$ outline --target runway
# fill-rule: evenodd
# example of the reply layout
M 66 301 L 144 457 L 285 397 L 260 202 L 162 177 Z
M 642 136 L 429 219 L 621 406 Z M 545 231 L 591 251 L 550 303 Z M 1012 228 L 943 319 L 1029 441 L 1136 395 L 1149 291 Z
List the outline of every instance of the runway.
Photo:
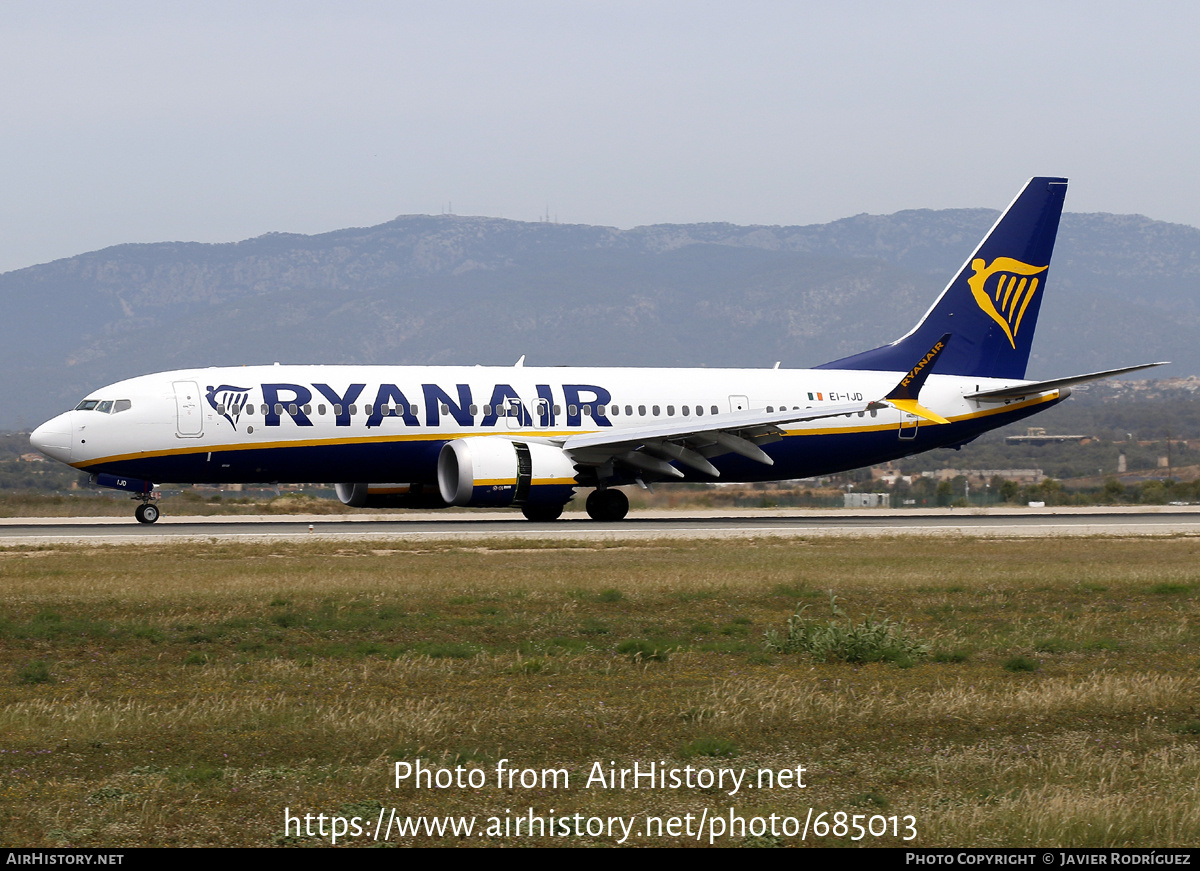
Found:
M 155 525 L 140 525 L 131 518 L 0 518 L 0 546 L 44 545 L 54 543 L 77 543 L 97 545 L 155 544 L 192 540 L 251 541 L 310 539 L 352 539 L 461 540 L 484 539 L 607 540 L 658 538 L 703 539 L 763 537 L 876 536 L 972 536 L 993 538 L 1109 535 L 1118 536 L 1200 535 L 1200 507 L 1169 506 L 1136 508 L 974 509 L 843 511 L 778 510 L 634 511 L 622 522 L 598 523 L 577 512 L 551 523 L 532 523 L 514 512 L 373 514 L 292 516 L 165 516 Z

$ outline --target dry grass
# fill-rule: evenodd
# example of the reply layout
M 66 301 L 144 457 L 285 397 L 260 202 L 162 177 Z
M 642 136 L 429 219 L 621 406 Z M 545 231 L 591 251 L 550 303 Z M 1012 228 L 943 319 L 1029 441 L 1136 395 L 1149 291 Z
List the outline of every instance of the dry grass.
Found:
M 967 539 L 605 543 L 499 542 L 486 547 L 395 542 L 0 549 L 4 596 L 0 619 L 0 839 L 11 845 L 268 845 L 282 840 L 284 807 L 303 813 L 494 813 L 676 814 L 725 812 L 805 815 L 808 809 L 916 817 L 919 845 L 1187 845 L 1200 839 L 1200 632 L 1200 540 L 1182 538 L 986 541 Z M 761 638 L 805 603 L 808 615 L 827 613 L 831 588 L 848 615 L 904 620 L 935 655 L 911 668 L 824 662 L 764 652 Z M 605 790 L 581 788 L 592 762 L 807 769 L 807 790 L 725 793 L 718 790 Z M 570 790 L 395 790 L 391 764 L 419 758 L 431 765 L 565 767 L 574 777 Z M 1002 663 L 1018 654 L 1035 663 L 1036 672 L 1011 672 Z M 503 835 L 475 843 L 530 843 Z M 612 843 L 581 834 L 569 843 Z M 661 658 L 619 651 L 662 650 Z

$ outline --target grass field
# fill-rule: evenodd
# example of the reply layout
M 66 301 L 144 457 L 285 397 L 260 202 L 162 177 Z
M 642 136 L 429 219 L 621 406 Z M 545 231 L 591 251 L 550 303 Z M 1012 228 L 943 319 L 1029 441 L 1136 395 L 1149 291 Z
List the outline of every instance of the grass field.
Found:
M 511 818 L 529 814 L 644 817 L 810 815 L 838 812 L 897 823 L 901 835 L 867 836 L 857 843 L 888 845 L 1168 846 L 1200 844 L 1200 538 L 989 540 L 956 538 L 604 543 L 508 542 L 476 545 L 343 542 L 0 549 L 0 842 L 6 845 L 317 845 L 331 839 L 285 832 L 284 813 L 359 816 L 373 828 L 380 812 Z M 666 763 L 667 768 L 804 769 L 804 789 L 584 788 L 596 761 L 605 769 Z M 884 622 L 917 644 L 914 654 L 858 663 L 766 650 L 764 632 L 781 633 L 799 605 L 810 628 L 841 632 Z M 564 836 L 531 840 L 510 831 L 481 837 L 391 836 L 391 844 L 613 844 L 576 821 Z M 480 772 L 481 788 L 394 786 L 395 762 Z M 571 785 L 496 786 L 496 766 L 567 770 Z M 719 845 L 801 845 L 800 837 L 749 831 L 718 837 Z M 632 836 L 625 844 L 709 843 L 702 839 Z M 808 830 L 806 844 L 851 844 L 851 839 Z M 372 844 L 345 835 L 338 845 Z M 904 842 L 907 816 L 917 836 Z

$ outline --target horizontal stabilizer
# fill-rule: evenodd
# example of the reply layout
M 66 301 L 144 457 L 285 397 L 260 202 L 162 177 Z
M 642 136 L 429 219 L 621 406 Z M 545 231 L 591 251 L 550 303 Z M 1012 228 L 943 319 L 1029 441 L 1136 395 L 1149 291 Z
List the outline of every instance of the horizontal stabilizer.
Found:
M 1029 383 L 1016 386 L 983 391 L 965 395 L 965 399 L 981 401 L 996 401 L 1021 398 L 1078 384 L 1098 380 L 1158 366 L 1167 365 L 1168 361 L 1163 361 L 1063 378 Z

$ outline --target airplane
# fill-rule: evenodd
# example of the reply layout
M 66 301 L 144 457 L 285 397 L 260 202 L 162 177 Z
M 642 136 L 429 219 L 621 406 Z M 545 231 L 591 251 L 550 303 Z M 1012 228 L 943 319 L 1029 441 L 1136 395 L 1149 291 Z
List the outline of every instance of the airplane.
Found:
M 1068 398 L 1073 385 L 1164 364 L 1152 363 L 1043 381 L 1027 381 L 1025 374 L 1067 186 L 1065 178 L 1039 177 L 1029 180 L 913 329 L 887 345 L 810 369 L 541 368 L 466 366 L 285 365 L 188 369 L 135 377 L 93 391 L 74 408 L 37 427 L 29 440 L 44 455 L 90 473 L 95 484 L 132 493 L 139 523 L 159 520 L 157 482 L 232 483 L 334 481 L 337 497 L 348 506 L 374 508 L 517 507 L 532 521 L 555 521 L 579 488 L 591 489 L 584 507 L 595 521 L 621 521 L 630 507 L 621 485 L 682 481 L 761 482 L 813 477 L 881 463 L 936 448 L 960 446 L 986 432 L 1045 410 Z

